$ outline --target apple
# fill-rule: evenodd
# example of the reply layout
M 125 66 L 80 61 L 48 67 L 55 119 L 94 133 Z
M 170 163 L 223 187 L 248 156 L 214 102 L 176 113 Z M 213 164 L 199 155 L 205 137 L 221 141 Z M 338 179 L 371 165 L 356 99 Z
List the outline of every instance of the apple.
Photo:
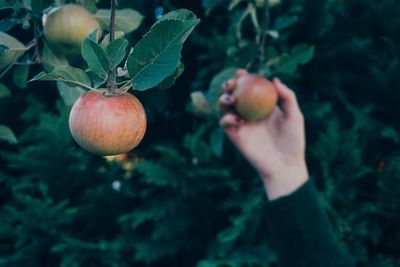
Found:
M 81 96 L 74 104 L 71 110 L 69 118 L 69 125 L 72 136 L 79 145 L 86 150 L 92 153 L 103 156 L 110 155 L 115 155 L 128 152 L 137 146 L 143 138 L 145 133 L 147 124 L 145 111 L 140 101 L 134 96 L 126 92 L 118 92 L 112 95 L 107 95 L 97 91 L 92 90 Z
M 259 120 L 264 118 L 268 116 L 277 104 L 278 96 L 277 91 L 273 84 L 262 76 L 251 74 L 245 74 L 237 78 L 236 83 L 236 89 L 234 90 L 233 95 L 236 99 L 235 108 L 240 116 L 247 120 Z
M 81 53 L 81 47 L 84 40 L 88 35 L 97 29 L 101 29 L 99 22 L 95 16 L 82 6 L 74 4 L 67 4 L 52 10 L 43 17 L 44 34 L 50 46 L 55 54 L 70 55 L 77 55 Z

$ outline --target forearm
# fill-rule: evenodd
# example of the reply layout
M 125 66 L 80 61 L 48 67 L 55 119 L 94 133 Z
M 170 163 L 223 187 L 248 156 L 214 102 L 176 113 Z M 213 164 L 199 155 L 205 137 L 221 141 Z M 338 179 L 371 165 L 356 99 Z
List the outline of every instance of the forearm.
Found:
M 293 193 L 270 202 L 267 205 L 267 212 L 269 227 L 273 245 L 278 253 L 280 267 L 355 267 L 354 261 L 335 237 L 327 216 L 319 204 L 313 184 L 309 181 Z

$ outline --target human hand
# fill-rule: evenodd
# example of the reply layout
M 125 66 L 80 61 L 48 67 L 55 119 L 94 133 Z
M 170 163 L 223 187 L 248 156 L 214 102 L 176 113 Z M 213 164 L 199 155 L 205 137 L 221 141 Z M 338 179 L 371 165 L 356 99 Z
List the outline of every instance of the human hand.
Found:
M 235 78 L 229 80 L 223 84 L 224 91 L 219 100 L 221 110 L 224 114 L 221 119 L 220 123 L 228 137 L 239 150 L 249 161 L 262 177 L 268 198 L 272 200 L 291 193 L 297 189 L 308 180 L 308 173 L 305 160 L 305 142 L 304 119 L 297 102 L 295 94 L 284 84 L 278 79 L 274 79 L 273 83 L 277 91 L 279 98 L 282 103 L 282 108 L 276 106 L 272 112 L 264 119 L 256 121 L 247 121 L 240 117 L 232 111 L 236 100 L 232 94 L 235 89 L 237 78 L 248 73 L 244 70 L 238 70 Z

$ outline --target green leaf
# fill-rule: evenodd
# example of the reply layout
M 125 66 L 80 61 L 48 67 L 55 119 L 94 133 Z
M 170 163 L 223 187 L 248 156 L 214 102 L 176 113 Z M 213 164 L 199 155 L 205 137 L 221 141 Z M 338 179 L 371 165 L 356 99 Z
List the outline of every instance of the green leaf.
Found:
M 18 19 L 14 18 L 5 18 L 7 19 L 2 19 L 0 22 L 0 31 L 1 31 L 5 32 L 10 30 L 10 29 L 16 25 L 21 23 L 22 22 Z
M 285 54 L 280 57 L 277 65 L 277 69 L 281 72 L 291 74 L 297 71 L 298 65 L 307 63 L 308 62 L 314 57 L 314 46 L 310 46 L 306 44 L 299 44 L 292 49 L 291 54 Z
M 98 10 L 97 9 L 96 4 L 100 1 L 98 0 L 80 0 L 79 3 L 91 12 L 94 13 Z
M 11 93 L 8 87 L 2 83 L 0 83 L 0 98 L 9 97 L 11 96 Z
M 14 7 L 13 4 L 12 4 L 5 0 L 0 0 L 0 10 L 5 9 L 10 9 Z
M 108 45 L 105 51 L 109 62 L 110 62 L 110 69 L 113 70 L 120 64 L 125 57 L 126 55 L 126 50 L 129 43 L 127 39 L 123 38 L 119 38 L 121 39 L 115 39 L 112 43 Z
M 115 30 L 124 32 L 129 33 L 137 29 L 140 25 L 144 17 L 137 11 L 132 9 L 122 9 L 116 11 L 115 26 Z M 107 9 L 99 9 L 96 13 L 96 17 L 98 18 L 102 28 L 108 30 L 111 11 Z
M 223 70 L 214 76 L 210 83 L 210 86 L 209 91 L 212 95 L 214 98 L 214 100 L 217 100 L 218 98 L 222 93 L 222 86 L 223 82 L 234 77 L 238 69 L 236 68 L 228 68 Z
M 28 65 L 20 65 L 22 66 L 17 66 L 14 68 L 13 77 L 14 84 L 19 88 L 26 88 L 27 86 L 28 77 L 29 73 L 30 66 Z
M 92 85 L 94 88 L 98 88 L 105 83 L 108 79 L 108 77 L 102 78 L 100 77 L 95 73 L 90 70 L 87 70 L 86 73 L 91 81 Z
M 174 73 L 180 61 L 181 55 L 180 55 L 183 43 L 200 20 L 191 18 L 187 20 L 166 20 L 162 19 L 152 26 L 151 30 L 138 42 L 128 57 L 127 64 L 129 73 L 132 80 L 134 90 L 145 90 L 153 87 L 157 85 L 166 78 Z M 185 10 L 180 10 L 186 17 L 189 11 Z M 175 10 L 174 16 L 177 16 L 177 14 Z
M 177 10 L 176 10 L 169 12 L 161 17 L 158 22 L 164 21 L 167 20 L 184 20 L 182 21 L 189 20 L 197 20 L 197 18 L 195 14 L 189 10 L 185 9 L 179 9 Z
M 27 49 L 23 44 L 13 37 L 3 32 L 0 32 L 0 69 L 1 69 L 7 66 L 7 65 L 15 63 L 25 52 Z
M 0 141 L 6 141 L 11 144 L 16 144 L 17 142 L 17 140 L 12 130 L 8 127 L 4 125 L 0 125 Z
M 294 24 L 294 23 L 298 21 L 298 17 L 296 16 L 279 16 L 276 20 L 272 29 L 279 31 L 289 27 Z
M 384 127 L 381 131 L 381 136 L 390 140 L 391 140 L 397 144 L 399 144 L 400 142 L 400 135 L 398 131 L 397 131 L 392 127 Z
M 97 43 L 99 43 L 100 37 L 101 37 L 101 33 L 99 29 L 95 29 L 94 31 L 89 34 L 86 38 L 87 38 Z
M 78 98 L 86 92 L 86 91 L 79 87 L 75 86 L 76 87 L 69 86 L 63 82 L 57 81 L 57 88 L 59 93 L 65 104 L 69 106 L 73 105 Z
M 47 44 L 45 44 L 43 48 L 42 57 L 43 59 L 42 64 L 44 68 L 47 72 L 51 72 L 54 68 L 60 66 L 69 65 L 68 61 L 64 56 L 56 55 L 54 54 Z
M 85 39 L 82 46 L 82 56 L 88 65 L 90 70 L 97 74 L 99 77 L 104 78 L 108 75 L 109 67 L 109 62 L 107 58 L 106 52 L 104 51 L 103 47 L 93 40 L 92 40 L 90 36 L 86 38 Z
M 205 9 L 206 16 L 209 16 L 212 11 L 219 5 L 223 3 L 229 1 L 227 0 L 206 0 L 208 1 L 203 1 L 204 5 L 206 10 Z
M 179 63 L 178 67 L 177 68 L 173 74 L 164 79 L 161 83 L 157 85 L 157 88 L 163 90 L 170 88 L 174 85 L 178 77 L 179 78 L 183 73 L 185 68 L 183 63 Z
M 88 76 L 82 69 L 76 68 L 69 66 L 60 66 L 55 68 L 52 72 L 48 73 L 42 72 L 35 76 L 29 81 L 60 81 L 64 82 L 68 85 L 73 87 L 78 86 L 82 88 L 92 90 L 91 82 Z
M 221 127 L 217 127 L 211 134 L 210 140 L 211 144 L 211 148 L 214 153 L 219 157 L 223 156 L 222 155 L 223 150 L 224 132 L 222 128 Z
M 32 0 L 31 3 L 32 11 L 34 15 L 40 15 L 44 9 L 48 8 L 50 5 L 54 4 L 54 0 Z
M 231 2 L 228 7 L 228 10 L 231 11 L 244 0 L 231 0 Z
M 110 43 L 110 34 L 108 33 L 102 40 L 100 44 L 105 50 L 106 48 Z M 121 31 L 116 31 L 114 34 L 114 40 L 125 37 L 125 33 Z

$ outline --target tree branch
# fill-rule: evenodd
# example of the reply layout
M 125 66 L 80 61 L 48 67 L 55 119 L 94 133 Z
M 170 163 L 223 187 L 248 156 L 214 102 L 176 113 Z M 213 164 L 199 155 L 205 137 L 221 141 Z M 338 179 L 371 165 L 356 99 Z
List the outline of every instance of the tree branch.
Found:
M 117 0 L 111 0 L 111 13 L 110 18 L 109 29 L 110 43 L 114 41 L 115 35 L 115 17 L 117 5 Z M 111 89 L 112 94 L 115 94 L 118 87 L 116 83 L 116 78 L 117 74 L 116 73 L 116 69 L 110 70 L 109 77 L 107 82 L 107 86 L 110 90 Z
M 116 0 L 111 0 L 111 12 L 109 28 L 110 36 L 110 43 L 114 40 L 115 36 L 115 16 L 117 5 L 117 4 Z

